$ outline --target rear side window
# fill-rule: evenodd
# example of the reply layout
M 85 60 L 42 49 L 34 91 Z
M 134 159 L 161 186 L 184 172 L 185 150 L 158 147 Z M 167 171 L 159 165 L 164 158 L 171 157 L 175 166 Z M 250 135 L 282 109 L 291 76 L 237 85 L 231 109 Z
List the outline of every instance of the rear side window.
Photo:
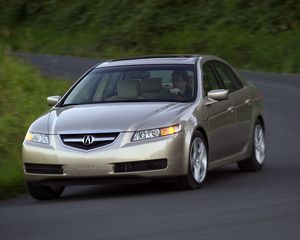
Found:
M 207 95 L 208 92 L 215 89 L 220 89 L 220 84 L 219 86 L 218 80 L 215 74 L 209 65 L 210 64 L 204 64 L 203 67 L 203 87 L 205 95 Z
M 243 85 L 239 78 L 236 75 L 229 66 L 221 62 L 214 61 L 213 64 L 214 68 L 215 68 L 217 73 L 225 87 L 227 89 L 231 92 L 239 89 L 243 87 Z

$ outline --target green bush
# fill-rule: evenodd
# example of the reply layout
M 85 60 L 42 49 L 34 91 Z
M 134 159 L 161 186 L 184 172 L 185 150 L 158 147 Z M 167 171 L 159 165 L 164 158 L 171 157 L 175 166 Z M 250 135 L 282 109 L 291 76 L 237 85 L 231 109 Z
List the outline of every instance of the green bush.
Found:
M 61 81 L 52 79 L 46 79 L 40 76 L 40 74 L 30 66 L 25 65 L 21 62 L 9 56 L 5 55 L 3 49 L 0 52 L 0 139 L 0 198 L 11 196 L 23 189 L 21 152 L 22 143 L 28 128 L 33 120 L 49 109 L 46 104 L 46 97 L 49 95 L 61 95 L 67 90 L 69 83 L 65 81 Z
M 0 0 L 0 39 L 11 46 L 13 50 L 29 51 L 54 54 L 61 54 L 107 58 L 137 55 L 168 53 L 197 53 L 214 54 L 224 58 L 239 68 L 283 72 L 300 72 L 300 65 L 298 60 L 300 56 L 300 49 L 297 45 L 300 41 L 300 0 L 267 0 L 263 1 L 259 0 L 248 1 L 242 0 L 228 0 L 224 1 L 216 0 L 207 1 L 179 0 L 119 0 L 101 1 L 97 0 L 83 1 L 78 0 L 68 1 L 48 0 L 44 1 L 24 0 L 18 0 L 10 2 Z

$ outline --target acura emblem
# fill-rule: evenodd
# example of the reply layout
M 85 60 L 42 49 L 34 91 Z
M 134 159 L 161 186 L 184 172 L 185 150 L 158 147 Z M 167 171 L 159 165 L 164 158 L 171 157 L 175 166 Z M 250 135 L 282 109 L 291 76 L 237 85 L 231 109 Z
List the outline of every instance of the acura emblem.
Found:
M 92 136 L 88 135 L 86 136 L 84 136 L 82 140 L 82 143 L 85 145 L 90 145 L 94 142 L 94 138 Z

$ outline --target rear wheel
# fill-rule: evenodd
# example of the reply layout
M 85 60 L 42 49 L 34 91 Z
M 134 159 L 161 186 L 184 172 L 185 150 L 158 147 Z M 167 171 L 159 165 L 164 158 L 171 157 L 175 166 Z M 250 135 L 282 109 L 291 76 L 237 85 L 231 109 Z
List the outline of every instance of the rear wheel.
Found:
M 43 200 L 56 199 L 60 197 L 64 190 L 65 186 L 46 186 L 35 183 L 30 182 L 26 182 L 26 184 L 28 191 L 32 197 L 39 200 Z
M 189 156 L 188 171 L 187 175 L 183 176 L 180 180 L 178 184 L 180 188 L 187 189 L 195 189 L 201 187 L 205 181 L 207 173 L 208 166 L 208 162 L 207 145 L 201 133 L 197 131 L 193 134 L 192 140 L 190 146 Z
M 261 122 L 257 120 L 254 130 L 253 138 L 252 143 L 252 152 L 251 157 L 247 159 L 239 162 L 237 163 L 240 170 L 243 171 L 255 171 L 260 170 L 263 166 L 265 161 L 266 155 L 266 150 L 265 133 L 264 128 Z

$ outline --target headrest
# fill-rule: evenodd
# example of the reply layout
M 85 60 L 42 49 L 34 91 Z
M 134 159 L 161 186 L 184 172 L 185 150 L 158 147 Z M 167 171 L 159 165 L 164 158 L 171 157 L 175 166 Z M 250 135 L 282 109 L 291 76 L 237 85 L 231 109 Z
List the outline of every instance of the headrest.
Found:
M 149 78 L 145 79 L 142 79 L 141 86 L 142 92 L 160 92 L 162 89 L 162 79 L 160 78 Z
M 135 98 L 139 96 L 140 94 L 140 81 L 135 79 L 130 79 L 126 80 L 120 80 L 118 83 L 118 97 L 125 98 Z

